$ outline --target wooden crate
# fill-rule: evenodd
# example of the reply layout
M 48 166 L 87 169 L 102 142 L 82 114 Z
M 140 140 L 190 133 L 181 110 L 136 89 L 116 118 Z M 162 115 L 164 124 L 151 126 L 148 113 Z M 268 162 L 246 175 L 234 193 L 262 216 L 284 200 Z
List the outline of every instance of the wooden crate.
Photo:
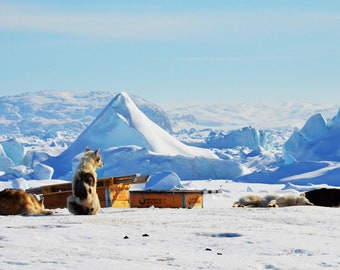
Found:
M 130 191 L 130 206 L 138 208 L 145 208 L 153 206 L 159 208 L 203 208 L 203 190 L 174 190 L 172 191 Z
M 100 202 L 101 207 L 127 208 L 130 206 L 129 201 L 129 189 L 131 184 L 144 183 L 148 180 L 148 176 L 130 175 L 125 176 L 113 177 L 105 178 L 101 178 L 97 180 L 97 192 Z M 60 184 L 50 185 L 27 189 L 26 192 L 31 193 L 42 195 L 44 198 L 44 204 L 46 208 L 51 209 L 59 208 L 63 208 L 67 207 L 67 197 L 72 195 L 72 182 Z
M 97 188 L 97 192 L 100 200 L 101 207 L 105 207 L 124 208 L 128 208 L 130 207 L 129 200 L 129 192 L 130 184 L 113 184 L 115 185 L 111 185 L 108 187 L 101 187 Z
M 41 194 L 43 195 L 45 208 L 50 209 L 62 208 L 66 208 L 67 206 L 67 197 L 71 195 L 72 195 L 72 190 L 67 190 L 69 191 L 62 191 L 50 193 Z

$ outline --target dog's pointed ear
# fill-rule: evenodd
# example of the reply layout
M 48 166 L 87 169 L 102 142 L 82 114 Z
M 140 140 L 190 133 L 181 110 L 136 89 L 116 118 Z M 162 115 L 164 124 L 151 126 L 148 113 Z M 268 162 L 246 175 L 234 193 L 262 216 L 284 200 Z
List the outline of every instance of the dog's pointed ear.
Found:
M 94 150 L 96 151 L 94 152 L 97 157 L 99 154 L 99 150 L 101 149 L 96 149 L 98 150 Z
M 85 151 L 85 153 L 89 151 L 90 151 L 89 147 L 86 146 L 84 153 Z

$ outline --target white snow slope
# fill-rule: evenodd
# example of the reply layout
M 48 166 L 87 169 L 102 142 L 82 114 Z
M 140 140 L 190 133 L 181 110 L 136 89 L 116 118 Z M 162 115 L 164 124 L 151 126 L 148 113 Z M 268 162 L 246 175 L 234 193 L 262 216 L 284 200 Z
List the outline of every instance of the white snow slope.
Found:
M 106 107 L 103 111 L 83 133 L 78 138 L 73 145 L 83 144 L 79 148 L 82 152 L 86 144 L 94 148 L 99 147 L 106 149 L 110 147 L 116 147 L 130 145 L 137 145 L 145 148 L 150 151 L 160 154 L 174 156 L 179 155 L 187 157 L 196 157 L 217 158 L 212 151 L 183 144 L 153 122 L 143 113 L 139 110 L 135 104 L 127 94 L 123 92 L 115 97 Z M 70 148 L 76 147 L 72 145 Z

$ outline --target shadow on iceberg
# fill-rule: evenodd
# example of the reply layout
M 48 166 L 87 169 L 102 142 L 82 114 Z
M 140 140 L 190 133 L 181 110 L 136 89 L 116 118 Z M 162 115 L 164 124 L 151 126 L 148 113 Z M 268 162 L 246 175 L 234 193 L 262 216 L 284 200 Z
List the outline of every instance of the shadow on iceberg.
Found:
M 265 170 L 241 176 L 236 178 L 235 181 L 239 182 L 254 183 L 277 184 L 284 184 L 291 183 L 300 185 L 321 184 L 327 183 L 329 185 L 337 186 L 340 184 L 339 180 L 340 168 L 340 164 L 336 163 L 328 162 L 314 162 L 296 162 L 289 164 L 283 164 L 275 170 Z
M 102 152 L 102 155 L 105 166 L 101 169 L 97 171 L 99 177 L 108 177 L 114 175 L 121 175 L 135 173 L 140 173 L 144 175 L 153 174 L 156 172 L 165 171 L 175 172 L 181 179 L 186 180 L 219 179 L 233 179 L 239 176 L 244 172 L 240 164 L 229 160 L 213 159 L 202 157 L 167 156 L 158 154 L 151 152 L 144 148 L 136 146 L 124 146 L 126 147 L 109 148 Z

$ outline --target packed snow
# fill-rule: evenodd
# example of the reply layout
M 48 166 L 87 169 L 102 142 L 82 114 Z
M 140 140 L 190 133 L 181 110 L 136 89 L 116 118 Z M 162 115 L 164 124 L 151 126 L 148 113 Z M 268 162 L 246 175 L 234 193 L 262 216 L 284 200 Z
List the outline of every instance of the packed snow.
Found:
M 339 209 L 313 206 L 298 206 L 282 208 L 231 208 L 232 203 L 240 196 L 252 192 L 261 194 L 280 192 L 297 192 L 293 189 L 283 190 L 284 185 L 250 184 L 222 180 L 208 181 L 182 181 L 183 188 L 206 189 L 219 193 L 204 194 L 203 208 L 186 209 L 134 208 L 127 209 L 103 208 L 97 216 L 74 216 L 65 209 L 55 209 L 55 216 L 37 216 L 33 217 L 13 216 L 1 217 L 0 230 L 0 269 L 90 269 L 97 267 L 104 269 L 118 268 L 123 269 L 285 269 L 340 269 L 340 234 L 338 227 L 340 220 Z
M 103 208 L 97 216 L 74 216 L 65 209 L 55 209 L 55 216 L 0 216 L 0 269 L 89 269 L 95 267 L 129 269 L 137 267 L 143 269 L 340 269 L 340 234 L 336 228 L 340 220 L 338 209 L 313 206 L 299 206 L 270 209 L 248 208 L 232 208 L 232 204 L 240 197 L 247 194 L 291 193 L 298 194 L 321 187 L 338 187 L 340 168 L 340 114 L 338 107 L 289 103 L 285 107 L 264 106 L 262 116 L 259 107 L 245 106 L 210 106 L 188 107 L 167 113 L 158 106 L 123 92 L 114 95 L 106 92 L 93 92 L 86 94 L 48 91 L 0 98 L 0 190 L 7 188 L 24 189 L 72 180 L 73 172 L 85 147 L 100 149 L 105 166 L 97 171 L 99 177 L 137 173 L 152 175 L 146 185 L 133 185 L 132 189 L 162 190 L 181 189 L 195 189 L 204 190 L 202 209 L 158 209 L 153 207 L 146 209 L 129 208 L 125 209 Z M 215 116 L 224 111 L 232 118 Z

